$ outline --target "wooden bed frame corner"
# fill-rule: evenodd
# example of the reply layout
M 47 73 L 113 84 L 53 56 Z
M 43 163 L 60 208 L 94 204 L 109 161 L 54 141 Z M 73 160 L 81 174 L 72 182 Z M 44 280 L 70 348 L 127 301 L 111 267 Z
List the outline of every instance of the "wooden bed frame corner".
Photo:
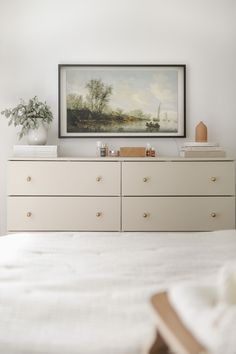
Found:
M 169 353 L 169 349 L 172 353 L 181 354 L 210 354 L 208 350 L 200 343 L 196 339 L 188 329 L 184 325 L 168 300 L 168 296 L 167 292 L 161 292 L 151 297 L 151 302 L 156 312 L 157 324 L 157 335 L 155 341 L 150 350 L 148 354 L 162 354 Z

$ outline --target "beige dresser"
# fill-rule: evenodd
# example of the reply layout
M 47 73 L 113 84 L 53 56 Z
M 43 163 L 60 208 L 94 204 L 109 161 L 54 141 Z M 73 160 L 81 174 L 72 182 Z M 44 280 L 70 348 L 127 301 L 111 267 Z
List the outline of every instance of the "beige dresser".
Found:
M 199 231 L 235 228 L 235 192 L 234 161 L 230 159 L 143 158 L 58 158 L 56 159 L 9 159 L 8 164 L 8 231 L 156 231 Z

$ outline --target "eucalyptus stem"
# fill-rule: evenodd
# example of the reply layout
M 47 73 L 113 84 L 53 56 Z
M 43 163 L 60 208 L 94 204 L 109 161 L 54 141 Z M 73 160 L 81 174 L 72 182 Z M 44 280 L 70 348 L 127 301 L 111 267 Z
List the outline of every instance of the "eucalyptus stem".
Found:
M 28 103 L 21 99 L 19 104 L 16 107 L 3 110 L 1 113 L 3 115 L 9 120 L 7 125 L 21 126 L 21 129 L 19 133 L 19 139 L 26 135 L 30 129 L 37 129 L 41 123 L 45 124 L 50 125 L 53 119 L 53 115 L 49 106 L 44 102 L 39 101 L 38 97 L 34 96 L 33 98 L 29 99 Z

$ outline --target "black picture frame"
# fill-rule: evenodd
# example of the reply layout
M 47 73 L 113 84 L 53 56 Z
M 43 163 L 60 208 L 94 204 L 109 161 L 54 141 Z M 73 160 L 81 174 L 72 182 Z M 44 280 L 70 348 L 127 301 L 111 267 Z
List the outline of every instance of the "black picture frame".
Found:
M 58 64 L 58 109 L 59 115 L 58 134 L 59 138 L 79 138 L 104 137 L 108 138 L 127 137 L 140 138 L 138 137 L 182 138 L 186 136 L 186 64 L 180 64 L 132 65 L 120 64 Z

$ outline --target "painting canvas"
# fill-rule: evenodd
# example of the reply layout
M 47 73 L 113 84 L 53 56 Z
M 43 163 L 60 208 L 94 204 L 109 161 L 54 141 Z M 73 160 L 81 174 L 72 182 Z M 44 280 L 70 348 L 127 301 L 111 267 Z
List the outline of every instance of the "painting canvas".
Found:
M 59 137 L 127 137 L 185 137 L 185 65 L 59 65 Z

